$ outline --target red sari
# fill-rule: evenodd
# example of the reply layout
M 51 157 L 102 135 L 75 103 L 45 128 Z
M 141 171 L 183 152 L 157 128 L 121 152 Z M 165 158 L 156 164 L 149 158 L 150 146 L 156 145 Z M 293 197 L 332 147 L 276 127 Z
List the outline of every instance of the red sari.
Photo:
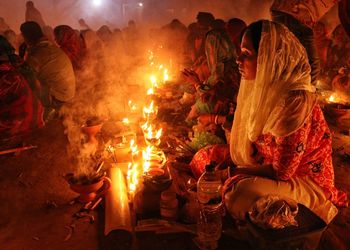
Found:
M 28 132 L 34 128 L 43 127 L 44 124 L 43 119 L 43 109 L 41 103 L 35 96 L 30 88 L 28 83 L 22 75 L 8 62 L 4 62 L 0 64 L 0 138 L 8 138 L 20 133 Z
M 307 119 L 302 127 L 292 134 L 285 137 L 275 137 L 269 134 L 260 136 L 254 144 L 257 150 L 255 156 L 256 161 L 262 165 L 267 165 L 272 164 L 275 171 L 276 176 L 278 180 L 288 180 L 294 177 L 299 177 L 308 176 L 323 189 L 326 195 L 335 205 L 342 206 L 347 206 L 347 197 L 345 193 L 336 189 L 334 185 L 334 171 L 332 161 L 332 148 L 331 133 L 325 120 L 321 108 L 317 104 L 310 115 Z

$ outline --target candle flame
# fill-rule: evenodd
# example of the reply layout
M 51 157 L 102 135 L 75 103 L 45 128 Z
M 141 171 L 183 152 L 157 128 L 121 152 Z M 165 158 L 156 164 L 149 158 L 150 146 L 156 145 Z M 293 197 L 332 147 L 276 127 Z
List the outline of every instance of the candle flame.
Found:
M 168 70 L 166 69 L 164 69 L 163 76 L 163 81 L 165 82 L 169 80 Z
M 130 142 L 130 148 L 133 155 L 137 153 L 138 152 L 138 148 L 137 144 L 136 144 L 134 139 L 133 138 Z
M 128 102 L 128 105 L 131 110 L 131 111 L 135 111 L 137 108 L 137 107 L 130 99 Z
M 128 118 L 123 118 L 122 121 L 123 124 L 128 125 L 130 122 Z
M 130 193 L 132 193 L 136 190 L 137 186 L 139 183 L 139 179 L 138 164 L 129 163 L 128 168 L 127 174 L 128 188 Z
M 153 95 L 154 93 L 153 87 L 147 90 L 147 95 Z
M 157 81 L 157 79 L 155 75 L 151 75 L 150 78 L 150 80 L 152 84 L 152 86 L 156 85 Z

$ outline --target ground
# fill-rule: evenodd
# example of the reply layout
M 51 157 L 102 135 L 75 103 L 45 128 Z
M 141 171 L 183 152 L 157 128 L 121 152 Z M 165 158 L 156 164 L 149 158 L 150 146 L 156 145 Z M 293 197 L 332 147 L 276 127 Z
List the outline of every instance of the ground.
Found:
M 86 219 L 75 220 L 72 215 L 80 209 L 81 205 L 70 203 L 77 195 L 70 190 L 62 175 L 72 171 L 66 152 L 67 141 L 61 121 L 57 120 L 51 122 L 44 128 L 19 141 L 6 142 L 0 149 L 16 147 L 20 141 L 38 147 L 16 155 L 12 154 L 0 156 L 0 249 L 85 249 L 196 249 L 189 235 L 153 235 L 149 234 L 134 236 L 134 243 L 129 242 L 132 238 L 118 233 L 106 239 L 103 235 L 104 222 L 103 213 L 103 207 L 99 207 L 93 214 L 96 222 L 92 224 Z M 338 215 L 325 232 L 320 242 L 319 249 L 350 249 L 350 209 L 341 209 Z M 336 182 L 337 186 L 350 193 L 350 159 L 344 153 L 350 153 L 350 136 L 336 136 L 334 141 L 335 157 L 334 155 Z M 225 237 L 222 242 L 220 249 L 248 249 L 248 245 L 241 243 L 229 238 Z

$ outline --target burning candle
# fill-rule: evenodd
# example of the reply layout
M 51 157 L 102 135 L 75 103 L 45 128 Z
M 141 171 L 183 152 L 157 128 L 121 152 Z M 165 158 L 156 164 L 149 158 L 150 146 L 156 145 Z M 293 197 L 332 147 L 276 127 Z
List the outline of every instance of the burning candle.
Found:
M 124 118 L 123 117 L 122 122 L 124 125 L 129 125 L 130 123 L 129 119 L 128 118 Z
M 168 70 L 166 69 L 164 69 L 163 76 L 163 81 L 164 83 L 168 81 L 169 79 Z
M 128 190 L 129 198 L 130 202 L 132 202 L 134 197 L 135 192 L 139 183 L 139 177 L 138 164 L 134 163 L 129 163 L 128 168 L 127 174 Z
M 154 104 L 154 101 L 151 101 L 150 105 L 147 107 L 146 105 L 143 109 L 143 114 L 144 118 L 148 119 L 147 120 L 147 121 L 155 119 L 158 112 L 158 106 L 157 108 Z
M 328 101 L 333 103 L 336 102 L 336 98 L 334 94 L 332 94 L 328 99 Z
M 137 106 L 130 100 L 128 102 L 129 109 L 130 107 L 131 112 L 135 112 L 137 110 Z
M 146 130 L 144 134 L 145 140 L 147 144 L 157 146 L 160 144 L 160 139 L 162 132 L 162 128 L 158 130 L 154 129 L 151 124 Z

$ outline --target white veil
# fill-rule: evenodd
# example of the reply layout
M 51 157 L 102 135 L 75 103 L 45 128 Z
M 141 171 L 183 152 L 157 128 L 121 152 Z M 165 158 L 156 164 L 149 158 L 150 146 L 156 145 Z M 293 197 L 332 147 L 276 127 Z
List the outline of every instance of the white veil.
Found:
M 251 81 L 242 79 L 240 86 L 236 111 L 231 133 L 230 146 L 231 157 L 236 164 L 241 165 L 253 165 L 254 162 L 251 157 L 252 153 L 252 142 L 256 141 L 259 135 L 270 133 L 274 136 L 286 136 L 294 132 L 301 127 L 312 110 L 316 102 L 314 93 L 315 89 L 311 84 L 310 67 L 305 49 L 298 40 L 285 26 L 271 21 L 263 20 L 261 37 L 258 54 L 256 79 Z

